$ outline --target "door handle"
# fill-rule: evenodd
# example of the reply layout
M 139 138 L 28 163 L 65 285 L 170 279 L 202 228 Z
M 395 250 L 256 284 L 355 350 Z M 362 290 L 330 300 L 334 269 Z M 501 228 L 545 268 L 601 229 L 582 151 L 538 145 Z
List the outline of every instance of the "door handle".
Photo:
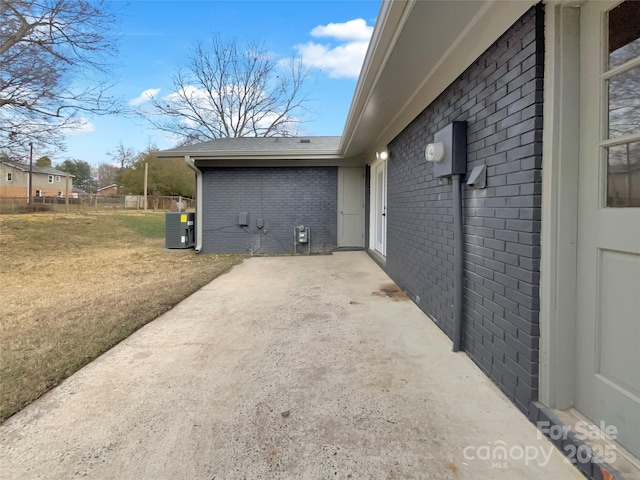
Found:
M 385 215 L 386 217 L 386 213 L 382 213 L 383 218 Z

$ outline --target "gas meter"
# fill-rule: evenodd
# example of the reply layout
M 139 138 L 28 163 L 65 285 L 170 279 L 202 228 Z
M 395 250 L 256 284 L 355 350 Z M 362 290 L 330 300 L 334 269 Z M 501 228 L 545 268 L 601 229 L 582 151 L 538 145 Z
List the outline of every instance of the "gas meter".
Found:
M 307 243 L 308 241 L 308 230 L 304 225 L 300 225 L 297 229 L 298 233 L 298 243 Z

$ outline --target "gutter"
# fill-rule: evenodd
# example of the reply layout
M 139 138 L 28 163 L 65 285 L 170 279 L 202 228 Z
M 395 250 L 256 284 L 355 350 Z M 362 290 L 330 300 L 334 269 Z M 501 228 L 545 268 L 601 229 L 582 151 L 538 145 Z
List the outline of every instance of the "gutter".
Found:
M 184 161 L 188 167 L 195 172 L 196 176 L 196 218 L 195 227 L 196 241 L 195 252 L 198 253 L 202 250 L 202 224 L 203 209 L 202 196 L 203 192 L 202 183 L 202 171 L 195 166 L 195 161 L 188 155 L 184 155 Z
M 330 162 L 337 162 L 343 160 L 344 157 L 336 151 L 286 151 L 278 152 L 234 151 L 219 150 L 217 151 L 187 151 L 185 150 L 173 152 L 168 150 L 158 154 L 158 158 L 168 159 L 183 158 L 187 156 L 200 160 L 208 160 L 212 161 L 225 160 L 230 160 L 234 161 L 243 160 L 284 160 L 297 162 L 307 160 L 320 160 Z

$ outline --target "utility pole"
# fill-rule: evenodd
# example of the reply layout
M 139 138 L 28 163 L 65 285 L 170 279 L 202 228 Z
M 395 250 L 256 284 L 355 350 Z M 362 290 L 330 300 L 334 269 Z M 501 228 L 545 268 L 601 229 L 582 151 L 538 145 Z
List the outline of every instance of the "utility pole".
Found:
M 30 149 L 30 164 L 29 169 L 28 190 L 28 194 L 29 198 L 28 201 L 30 205 L 33 203 L 32 187 L 33 165 L 33 143 L 29 141 Z
M 149 163 L 145 162 L 144 183 L 144 209 L 146 212 L 148 207 L 147 200 L 147 196 L 148 176 L 148 164 Z
M 66 176 L 66 183 L 65 190 L 66 196 L 65 205 L 66 205 L 65 209 L 66 213 L 69 213 L 69 174 L 67 171 Z

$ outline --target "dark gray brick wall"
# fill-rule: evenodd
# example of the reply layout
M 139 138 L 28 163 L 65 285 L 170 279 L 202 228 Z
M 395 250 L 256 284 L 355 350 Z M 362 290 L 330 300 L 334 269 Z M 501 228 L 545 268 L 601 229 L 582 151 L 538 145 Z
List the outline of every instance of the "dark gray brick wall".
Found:
M 301 224 L 311 228 L 312 252 L 330 251 L 336 248 L 337 232 L 337 167 L 272 167 L 266 168 L 203 168 L 203 253 L 293 253 L 293 228 Z M 247 228 L 237 225 L 239 212 L 249 212 L 250 224 Z M 259 230 L 256 225 L 256 218 L 264 218 L 264 230 Z M 306 253 L 306 245 L 301 248 Z
M 468 173 L 476 165 L 488 165 L 488 187 L 483 190 L 470 189 L 463 185 L 465 264 L 465 290 L 463 347 L 480 367 L 522 411 L 528 413 L 532 401 L 537 399 L 538 371 L 541 156 L 543 71 L 543 9 L 539 6 L 531 9 L 431 104 L 389 145 L 387 217 L 388 225 L 386 271 L 451 338 L 453 328 L 453 268 L 452 185 L 439 185 L 433 174 L 433 167 L 423 158 L 426 144 L 433 141 L 434 133 L 454 120 L 466 120 L 468 129 Z

